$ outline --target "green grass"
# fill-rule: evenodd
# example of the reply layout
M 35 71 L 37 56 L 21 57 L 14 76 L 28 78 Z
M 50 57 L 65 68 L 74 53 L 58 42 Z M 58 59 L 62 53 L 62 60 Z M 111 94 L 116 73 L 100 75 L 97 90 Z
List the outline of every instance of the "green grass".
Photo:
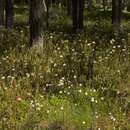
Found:
M 98 128 L 110 130 L 114 127 L 117 129 L 129 129 L 128 119 L 129 121 L 129 96 L 130 92 L 129 87 L 129 76 L 130 72 L 129 65 L 129 58 L 130 53 L 129 44 L 123 40 L 122 45 L 114 40 L 111 40 L 106 48 L 101 44 L 99 48 L 96 50 L 94 60 L 94 73 L 93 80 L 86 80 L 86 75 L 88 71 L 88 61 L 92 51 L 95 42 L 86 40 L 84 36 L 80 35 L 78 40 L 70 41 L 63 38 L 67 36 L 53 33 L 46 35 L 47 42 L 43 50 L 27 49 L 26 46 L 15 47 L 15 49 L 10 49 L 6 51 L 1 55 L 0 64 L 1 72 L 0 87 L 1 91 L 0 95 L 1 105 L 0 109 L 1 121 L 1 129 L 7 127 L 12 129 L 16 127 L 23 129 L 38 127 L 41 129 L 50 129 L 52 126 L 54 130 L 57 127 L 62 127 L 69 130 L 73 129 L 82 130 L 92 127 L 95 129 Z

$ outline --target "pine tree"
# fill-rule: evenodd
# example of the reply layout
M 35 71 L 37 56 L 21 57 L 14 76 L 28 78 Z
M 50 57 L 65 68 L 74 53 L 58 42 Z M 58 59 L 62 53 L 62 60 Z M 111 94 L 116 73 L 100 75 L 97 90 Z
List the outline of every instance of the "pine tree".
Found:
M 43 42 L 43 38 L 42 35 L 46 22 L 46 15 L 45 15 L 47 11 L 47 9 L 46 5 L 45 0 L 30 0 L 30 20 L 29 18 L 30 22 L 30 43 L 31 45 L 36 43 L 40 43 L 42 46 Z
M 5 7 L 6 11 L 6 28 L 11 29 L 13 28 L 13 17 L 14 13 L 13 8 L 13 0 L 6 0 L 6 9 Z
M 83 27 L 83 18 L 84 4 L 84 0 L 72 0 L 72 10 L 73 24 L 73 28 L 74 30 L 78 29 L 82 29 Z
M 112 24 L 113 24 L 115 28 L 120 28 L 121 20 L 122 6 L 122 0 L 112 0 Z
M 3 26 L 4 24 L 4 0 L 0 0 L 0 26 Z

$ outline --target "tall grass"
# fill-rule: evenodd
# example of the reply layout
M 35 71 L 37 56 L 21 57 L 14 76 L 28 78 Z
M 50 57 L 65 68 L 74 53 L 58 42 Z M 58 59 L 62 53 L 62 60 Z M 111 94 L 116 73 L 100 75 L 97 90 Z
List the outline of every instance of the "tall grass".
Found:
M 130 70 L 129 65 L 130 59 L 130 50 L 129 41 L 122 39 L 118 40 L 112 39 L 110 41 L 103 39 L 98 43 L 81 34 L 74 37 L 74 40 L 69 40 L 66 36 L 66 34 L 60 33 L 46 33 L 46 42 L 42 50 L 36 50 L 33 48 L 27 48 L 24 44 L 15 46 L 14 48 L 6 49 L 2 54 L 0 60 L 0 100 L 1 104 L 0 111 L 0 125 L 1 129 L 51 129 L 55 130 L 57 129 L 74 130 L 99 129 L 111 130 L 114 129 L 130 129 L 129 122 L 129 86 Z M 93 73 L 92 79 L 88 80 L 87 75 L 90 69 L 92 69 Z M 92 61 L 93 67 L 88 65 L 90 60 Z M 93 53 L 95 53 L 93 58 L 91 59 Z M 97 48 L 93 48 L 96 44 Z

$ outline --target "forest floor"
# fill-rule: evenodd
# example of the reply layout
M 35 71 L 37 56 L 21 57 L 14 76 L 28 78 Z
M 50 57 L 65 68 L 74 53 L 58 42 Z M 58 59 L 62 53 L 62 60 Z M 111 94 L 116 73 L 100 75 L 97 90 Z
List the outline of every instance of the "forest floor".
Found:
M 86 21 L 85 22 L 86 29 L 75 34 L 71 34 L 70 26 L 71 22 L 67 16 L 65 18 L 65 11 L 57 11 L 54 17 L 50 17 L 50 24 L 49 31 L 45 31 L 44 36 L 46 41 L 42 50 L 27 47 L 28 39 L 28 31 L 27 12 L 25 7 L 21 9 L 16 9 L 15 22 L 15 27 L 14 31 L 8 31 L 4 29 L 0 34 L 0 98 L 1 105 L 0 106 L 0 129 L 19 130 L 130 130 L 130 48 L 130 21 L 129 23 L 130 16 L 129 12 L 124 12 L 122 28 L 120 33 L 113 30 L 110 23 L 110 11 L 95 11 L 91 14 L 85 14 Z

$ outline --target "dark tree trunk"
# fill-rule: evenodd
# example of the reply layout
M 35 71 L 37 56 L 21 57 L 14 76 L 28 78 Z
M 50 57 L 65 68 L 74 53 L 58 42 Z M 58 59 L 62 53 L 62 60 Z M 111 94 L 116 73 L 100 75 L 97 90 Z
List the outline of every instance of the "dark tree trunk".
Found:
M 45 6 L 45 1 L 41 0 L 30 0 L 30 43 L 31 45 L 35 43 L 37 43 L 44 44 L 39 42 L 43 42 L 42 33 L 44 29 L 43 27 L 44 27 L 46 23 L 45 16 L 46 18 L 45 12 L 47 12 L 47 8 Z
M 13 18 L 14 14 L 13 9 L 13 0 L 6 0 L 6 28 L 11 29 L 13 28 Z
M 73 28 L 75 31 L 78 27 L 78 0 L 72 0 L 72 13 L 73 21 L 72 19 L 73 23 Z
M 82 29 L 83 27 L 83 18 L 84 4 L 84 0 L 72 0 L 72 10 L 73 24 L 73 28 L 74 30 L 78 29 Z
M 84 16 L 83 18 L 84 14 L 84 0 L 78 0 L 79 4 L 77 5 L 79 5 L 78 16 L 78 28 L 81 29 L 83 28 L 84 24 L 83 25 L 83 20 Z
M 49 9 L 50 1 L 48 0 L 46 0 L 46 5 L 47 9 L 46 16 L 46 26 L 48 29 L 49 25 Z
M 122 0 L 112 0 L 112 25 L 113 23 L 114 27 L 119 28 L 121 23 L 121 19 L 122 7 Z
M 4 24 L 4 0 L 0 0 L 0 26 L 3 26 Z

